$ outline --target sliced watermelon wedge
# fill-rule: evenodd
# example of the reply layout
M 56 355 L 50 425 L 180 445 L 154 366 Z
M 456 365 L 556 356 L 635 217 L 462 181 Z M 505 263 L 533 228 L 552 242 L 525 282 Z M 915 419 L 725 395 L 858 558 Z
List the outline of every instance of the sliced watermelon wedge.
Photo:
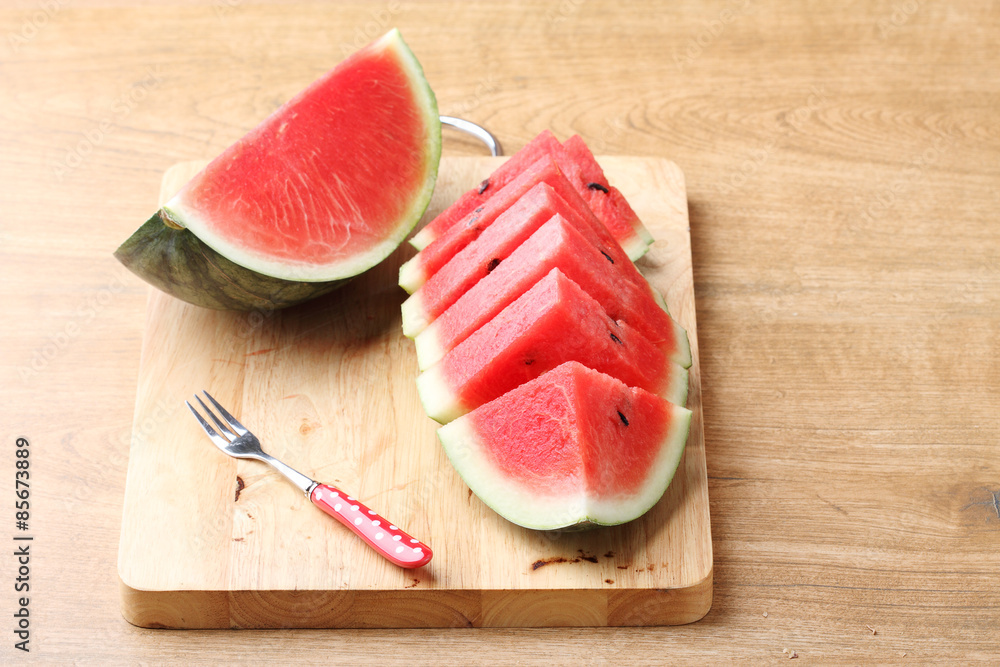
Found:
M 458 253 L 477 238 L 505 212 L 514 205 L 533 187 L 539 183 L 556 184 L 565 177 L 551 156 L 543 156 L 501 189 L 498 193 L 481 206 L 476 208 L 458 224 L 453 226 L 444 234 L 401 266 L 399 285 L 412 294 Z
M 579 135 L 573 135 L 562 145 L 566 158 L 564 170 L 569 178 L 588 184 L 587 190 L 582 192 L 597 218 L 604 222 L 632 260 L 636 260 L 646 252 L 654 240 L 620 191 L 609 183 L 602 169 L 597 162 L 589 148 Z
M 417 335 L 480 279 L 492 271 L 533 232 L 556 213 L 556 205 L 560 200 L 551 186 L 543 182 L 537 184 L 507 210 L 475 240 L 464 248 L 402 303 L 402 325 L 404 334 L 410 337 Z M 562 182 L 568 184 L 563 177 Z
M 601 305 L 556 267 L 537 283 L 417 378 L 418 391 L 427 414 L 441 423 L 446 423 L 488 402 L 567 361 L 577 361 L 593 369 L 612 376 L 627 384 L 658 394 L 676 404 L 686 403 L 688 374 L 685 369 L 669 361 L 663 351 L 624 322 L 616 322 L 607 315 Z
M 428 204 L 435 183 L 441 144 L 437 105 L 418 62 L 395 29 L 354 54 L 301 92 L 215 159 L 117 250 L 116 256 L 139 276 L 180 298 L 208 307 L 241 309 L 286 306 L 327 291 L 380 262 L 408 235 Z
M 568 362 L 438 429 L 438 434 L 448 457 L 471 490 L 487 505 L 512 523 L 538 530 L 618 524 L 637 518 L 654 506 L 666 490 L 680 462 L 690 427 L 691 412 L 641 389 L 634 388 L 575 362 Z
M 637 270 L 630 262 L 614 262 L 604 254 L 573 225 L 558 215 L 544 224 L 490 273 L 480 280 L 414 339 L 421 370 L 428 368 L 500 312 L 554 268 L 558 268 L 601 304 L 607 314 L 616 321 L 624 321 L 664 350 L 670 360 L 688 368 L 692 362 L 686 333 L 656 301 L 650 288 L 640 289 L 625 272 Z
M 554 154 L 560 147 L 560 143 L 550 131 L 546 130 L 538 135 L 499 167 L 485 180 L 478 186 L 465 193 L 455 202 L 420 230 L 410 239 L 410 243 L 420 251 L 453 225 L 464 218 L 476 208 L 482 205 L 495 193 L 541 157 Z
M 574 186 L 587 200 L 599 219 L 606 225 L 633 261 L 645 254 L 653 238 L 620 192 L 610 184 L 592 153 L 579 135 L 575 135 L 560 146 L 550 132 L 544 131 L 514 156 L 478 187 L 471 190 L 418 233 L 411 241 L 419 250 L 425 249 L 482 204 L 500 191 L 492 189 L 497 185 L 505 185 L 531 164 L 530 159 L 546 154 L 552 157 Z M 434 272 L 427 266 L 424 270 L 425 277 Z M 420 277 L 411 267 L 413 278 Z
M 634 267 L 629 266 L 630 260 L 606 227 L 596 218 L 588 205 L 565 177 L 555 177 L 533 187 L 474 240 L 451 259 L 402 304 L 402 321 L 404 334 L 411 337 L 418 334 L 484 276 L 490 272 L 545 222 L 555 215 L 560 215 L 572 224 L 612 262 L 621 264 L 622 273 L 640 289 L 650 291 L 661 306 L 666 308 L 660 296 Z

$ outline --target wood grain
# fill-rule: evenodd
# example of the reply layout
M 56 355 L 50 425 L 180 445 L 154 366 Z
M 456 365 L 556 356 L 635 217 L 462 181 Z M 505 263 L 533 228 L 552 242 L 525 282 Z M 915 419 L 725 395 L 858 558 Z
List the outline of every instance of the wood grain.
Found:
M 436 423 L 424 416 L 415 385 L 417 366 L 412 342 L 402 334 L 400 306 L 405 295 L 396 284 L 400 264 L 415 253 L 408 245 L 339 291 L 299 307 L 271 312 L 223 313 L 192 306 L 153 290 L 148 305 L 127 481 L 119 562 L 123 614 L 130 622 L 147 627 L 495 627 L 673 625 L 700 619 L 710 608 L 712 559 L 689 236 L 683 175 L 676 165 L 660 158 L 600 158 L 611 182 L 618 186 L 657 240 L 638 265 L 688 332 L 694 358 L 690 374 L 691 433 L 682 463 L 664 498 L 642 518 L 621 526 L 575 533 L 531 531 L 507 522 L 475 498 L 452 468 L 435 436 Z M 200 388 L 205 388 L 259 436 L 267 451 L 313 477 L 349 491 L 433 547 L 432 564 L 414 571 L 393 567 L 344 528 L 317 511 L 276 472 L 257 462 L 231 459 L 217 452 L 182 406 Z M 435 194 L 423 220 L 428 220 L 492 172 L 504 158 L 444 158 Z M 164 202 L 204 165 L 188 162 L 167 170 L 160 197 Z
M 402 3 L 392 18 L 420 58 L 443 110 L 484 123 L 513 151 L 543 129 L 582 135 L 599 153 L 665 157 L 681 165 L 687 180 L 699 335 L 714 562 L 712 611 L 700 622 L 680 627 L 628 629 L 210 632 L 138 629 L 120 617 L 116 565 L 147 292 L 109 254 L 150 214 L 164 170 L 179 161 L 210 158 L 330 65 L 384 3 L 117 1 L 66 0 L 41 24 L 37 0 L 16 0 L 0 10 L 0 338 L 0 443 L 25 434 L 35 443 L 32 506 L 36 540 L 30 657 L 49 664 L 215 663 L 250 654 L 260 661 L 462 665 L 492 661 L 548 666 L 554 663 L 638 664 L 788 661 L 787 647 L 805 661 L 869 664 L 998 662 L 1000 517 L 994 500 L 1000 489 L 1000 231 L 1000 158 L 999 11 L 994 3 L 971 2 L 653 1 Z M 444 153 L 476 155 L 482 149 L 448 132 Z M 0 597 L 0 613 L 13 615 L 13 593 Z M 0 496 L 11 498 L 10 472 L 0 476 Z M 58 172 L 77 151 L 85 151 L 76 167 Z M 405 647 L 399 655 L 378 653 L 386 644 Z M 32 34 L 14 49 L 9 36 Z

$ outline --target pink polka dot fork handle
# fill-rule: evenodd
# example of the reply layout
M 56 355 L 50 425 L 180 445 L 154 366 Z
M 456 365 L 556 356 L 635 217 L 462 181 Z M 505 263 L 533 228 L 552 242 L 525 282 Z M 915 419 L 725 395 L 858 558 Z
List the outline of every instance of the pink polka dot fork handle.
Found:
M 345 525 L 389 561 L 403 568 L 417 568 L 427 564 L 432 559 L 432 551 L 428 546 L 403 531 L 354 498 L 331 486 L 319 483 L 264 452 L 257 437 L 241 424 L 207 392 L 202 392 L 216 410 L 211 409 L 196 395 L 196 400 L 218 428 L 218 432 L 189 401 L 185 402 L 205 432 L 216 446 L 225 453 L 236 458 L 254 459 L 270 464 L 303 492 L 318 507 Z
M 333 487 L 323 484 L 317 484 L 310 494 L 310 498 L 315 505 L 348 527 L 385 558 L 391 562 L 403 568 L 418 568 L 428 563 L 432 557 L 432 551 L 427 545 L 414 538 L 386 520 L 362 503 Z

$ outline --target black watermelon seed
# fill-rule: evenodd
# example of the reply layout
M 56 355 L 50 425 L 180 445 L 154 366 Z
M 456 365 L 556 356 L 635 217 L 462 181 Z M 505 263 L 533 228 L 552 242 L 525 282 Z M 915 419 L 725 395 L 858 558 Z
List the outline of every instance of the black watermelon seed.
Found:
M 609 193 L 609 189 L 601 184 L 596 182 L 588 183 L 587 187 L 592 190 L 599 190 L 605 193 Z
M 482 195 L 484 191 L 488 188 L 490 183 L 488 178 L 484 180 L 483 180 L 480 185 L 478 189 L 478 194 Z
M 486 268 L 487 273 L 491 273 L 500 263 L 502 261 L 498 258 L 494 258 L 489 261 Z
M 610 336 L 613 341 L 619 344 L 623 344 L 621 340 L 613 333 L 610 333 Z
M 526 359 L 524 363 L 526 364 L 524 365 L 531 365 L 533 364 L 535 360 L 533 359 Z
M 604 255 L 607 260 L 613 264 L 614 264 L 614 259 L 607 253 L 603 250 L 601 250 L 601 254 Z
M 624 414 L 620 411 L 618 411 L 618 415 L 623 423 L 626 427 L 630 425 Z

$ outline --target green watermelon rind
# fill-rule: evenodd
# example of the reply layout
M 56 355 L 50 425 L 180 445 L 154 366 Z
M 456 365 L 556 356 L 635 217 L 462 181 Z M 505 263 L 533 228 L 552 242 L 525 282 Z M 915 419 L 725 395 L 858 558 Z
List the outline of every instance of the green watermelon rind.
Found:
M 672 404 L 673 414 L 670 428 L 663 438 L 661 448 L 641 493 L 625 501 L 596 501 L 589 506 L 585 498 L 546 498 L 521 485 L 506 479 L 498 473 L 489 475 L 495 468 L 483 451 L 483 447 L 471 426 L 471 415 L 461 417 L 438 429 L 437 435 L 452 465 L 469 488 L 493 511 L 514 524 L 533 530 L 576 530 L 627 523 L 644 515 L 660 501 L 672 481 L 681 462 L 690 431 L 692 412 L 686 408 Z
M 114 252 L 115 257 L 134 273 L 158 289 L 184 301 L 203 307 L 220 310 L 271 310 L 291 306 L 332 291 L 350 279 L 321 282 L 300 282 L 267 276 L 237 264 L 215 251 L 187 229 L 176 229 L 165 222 L 162 211 L 158 211 Z
M 215 309 L 244 310 L 281 308 L 297 304 L 329 292 L 381 262 L 399 246 L 421 218 L 431 200 L 438 172 L 441 150 L 441 131 L 436 98 L 425 77 L 421 65 L 395 28 L 380 39 L 392 42 L 402 64 L 407 70 L 425 120 L 428 136 L 425 144 L 426 174 L 420 189 L 411 193 L 411 205 L 400 217 L 393 234 L 367 252 L 359 254 L 321 274 L 306 266 L 284 263 L 263 263 L 247 257 L 207 230 L 204 224 L 185 212 L 184 202 L 175 196 L 127 239 L 113 255 L 134 273 L 159 289 L 192 304 Z
M 636 262 L 648 252 L 655 240 L 647 228 L 640 223 L 639 228 L 633 228 L 636 234 L 620 241 L 620 244 L 631 261 Z

